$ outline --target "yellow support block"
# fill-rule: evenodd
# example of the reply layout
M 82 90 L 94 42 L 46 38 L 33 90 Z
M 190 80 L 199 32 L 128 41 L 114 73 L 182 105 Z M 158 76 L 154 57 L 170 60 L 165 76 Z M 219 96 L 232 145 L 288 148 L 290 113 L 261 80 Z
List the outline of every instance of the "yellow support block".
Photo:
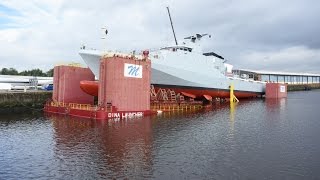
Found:
M 232 82 L 230 85 L 230 103 L 233 102 L 239 102 L 239 101 L 235 95 L 234 94 L 234 86 Z

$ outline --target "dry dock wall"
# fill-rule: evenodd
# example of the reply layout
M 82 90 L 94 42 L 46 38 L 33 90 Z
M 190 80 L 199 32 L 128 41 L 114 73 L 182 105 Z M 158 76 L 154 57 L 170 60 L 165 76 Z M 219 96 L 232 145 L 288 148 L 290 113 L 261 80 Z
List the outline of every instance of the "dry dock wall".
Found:
M 151 64 L 150 60 L 133 60 L 128 58 L 116 57 L 111 57 L 107 58 L 103 58 L 100 62 L 100 67 L 99 94 L 98 98 L 99 104 L 106 107 L 108 103 L 118 108 L 118 111 L 145 111 L 150 110 L 150 91 L 151 69 Z
M 26 92 L 13 92 L 7 91 L 9 92 L 0 92 L 0 113 L 11 112 L 23 110 L 41 109 L 46 101 L 52 97 L 52 92 L 48 91 L 44 91 Z
M 83 92 L 81 88 L 80 87 L 80 81 L 86 80 L 90 81 L 94 81 L 94 75 L 89 68 L 76 67 L 72 66 L 58 66 L 54 67 L 54 84 L 53 95 L 52 97 L 53 101 L 68 103 L 91 104 L 93 104 L 94 100 L 94 97 Z
M 287 96 L 287 84 L 275 83 L 267 83 L 266 85 L 266 89 L 265 96 L 267 99 L 270 98 L 286 98 Z

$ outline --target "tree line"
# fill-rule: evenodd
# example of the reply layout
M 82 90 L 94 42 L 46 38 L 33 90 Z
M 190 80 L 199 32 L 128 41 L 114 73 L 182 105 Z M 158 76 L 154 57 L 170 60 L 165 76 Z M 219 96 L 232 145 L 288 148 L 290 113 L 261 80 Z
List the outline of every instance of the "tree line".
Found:
M 31 76 L 48 77 L 53 77 L 53 69 L 48 70 L 50 71 L 44 72 L 41 70 L 37 68 L 35 69 L 30 70 L 26 70 L 19 72 L 15 69 L 13 68 L 2 68 L 0 72 L 0 75 L 14 75 L 27 76 Z

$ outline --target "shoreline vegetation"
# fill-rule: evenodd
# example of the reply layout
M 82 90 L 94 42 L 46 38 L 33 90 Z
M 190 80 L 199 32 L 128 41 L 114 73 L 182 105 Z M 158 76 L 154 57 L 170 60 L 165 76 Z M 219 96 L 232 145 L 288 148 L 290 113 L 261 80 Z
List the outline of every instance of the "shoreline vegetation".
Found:
M 0 75 L 13 75 L 26 76 L 30 76 L 47 77 L 53 77 L 53 69 L 48 70 L 47 72 L 43 72 L 41 69 L 37 68 L 30 70 L 25 70 L 20 72 L 18 71 L 14 68 L 2 68 L 0 71 Z

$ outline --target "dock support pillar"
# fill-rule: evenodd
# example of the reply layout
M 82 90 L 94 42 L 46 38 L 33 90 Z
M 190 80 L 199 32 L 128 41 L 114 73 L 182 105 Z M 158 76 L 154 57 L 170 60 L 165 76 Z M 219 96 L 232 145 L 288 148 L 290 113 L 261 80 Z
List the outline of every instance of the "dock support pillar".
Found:
M 235 102 L 239 102 L 239 101 L 235 95 L 234 94 L 234 86 L 232 82 L 230 85 L 230 103 Z

